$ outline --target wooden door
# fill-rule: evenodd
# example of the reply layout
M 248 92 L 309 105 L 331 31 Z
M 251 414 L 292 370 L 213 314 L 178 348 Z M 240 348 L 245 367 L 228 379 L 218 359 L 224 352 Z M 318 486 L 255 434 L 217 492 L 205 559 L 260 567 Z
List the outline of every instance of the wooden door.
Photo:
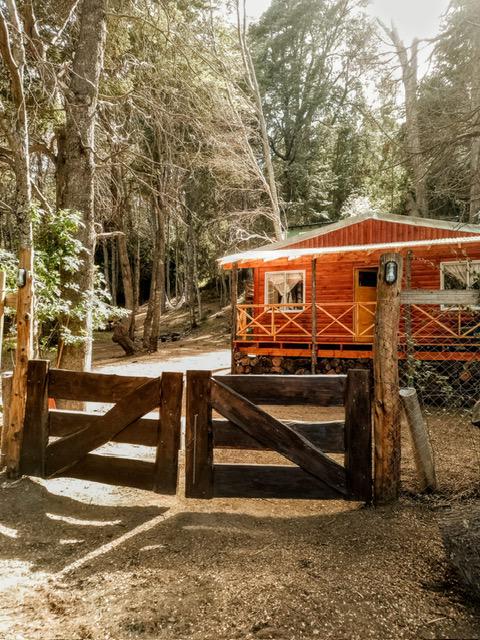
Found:
M 375 267 L 371 268 L 361 268 L 355 269 L 354 293 L 355 307 L 355 341 L 360 342 L 371 343 L 373 340 L 375 317 L 375 306 L 377 294 L 377 288 L 378 268 Z

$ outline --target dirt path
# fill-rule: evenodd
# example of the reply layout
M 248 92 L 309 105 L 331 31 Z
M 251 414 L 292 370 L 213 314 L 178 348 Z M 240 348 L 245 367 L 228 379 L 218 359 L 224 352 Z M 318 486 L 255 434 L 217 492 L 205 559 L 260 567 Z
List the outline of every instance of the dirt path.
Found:
M 480 638 L 479 610 L 462 595 L 448 574 L 437 528 L 437 517 L 450 508 L 453 489 L 472 493 L 477 479 L 471 444 L 478 448 L 478 433 L 441 419 L 434 435 L 434 446 L 440 451 L 441 495 L 420 500 L 408 495 L 415 482 L 408 442 L 404 446 L 404 495 L 397 505 L 379 510 L 341 501 L 215 500 L 205 502 L 163 497 L 152 493 L 69 479 L 2 481 L 0 501 L 0 638 L 7 640 L 149 640 L 312 639 L 353 639 Z M 228 352 L 220 339 L 209 352 L 196 337 L 164 346 L 158 355 L 122 359 L 107 351 L 96 364 L 97 370 L 153 376 L 164 370 L 206 369 L 221 370 L 228 367 Z

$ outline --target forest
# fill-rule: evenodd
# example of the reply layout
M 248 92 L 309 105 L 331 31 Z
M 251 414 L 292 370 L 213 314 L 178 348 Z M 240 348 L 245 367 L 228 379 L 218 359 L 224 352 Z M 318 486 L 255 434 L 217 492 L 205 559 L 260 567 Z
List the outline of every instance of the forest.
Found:
M 132 338 L 139 306 L 149 305 L 141 341 L 144 350 L 157 350 L 162 313 L 185 305 L 193 327 L 202 319 L 202 295 L 209 289 L 227 303 L 229 283 L 216 262 L 223 255 L 283 238 L 292 230 L 323 224 L 370 210 L 463 222 L 478 222 L 480 199 L 480 4 L 474 0 L 452 0 L 437 35 L 427 41 L 403 42 L 394 24 L 385 24 L 371 17 L 365 0 L 273 0 L 259 20 L 250 23 L 244 1 L 184 0 L 2 0 L 0 7 L 0 174 L 0 263 L 14 289 L 17 267 L 27 268 L 29 249 L 34 248 L 35 353 L 58 348 L 57 363 L 65 368 L 88 369 L 91 362 L 92 331 L 116 320 Z

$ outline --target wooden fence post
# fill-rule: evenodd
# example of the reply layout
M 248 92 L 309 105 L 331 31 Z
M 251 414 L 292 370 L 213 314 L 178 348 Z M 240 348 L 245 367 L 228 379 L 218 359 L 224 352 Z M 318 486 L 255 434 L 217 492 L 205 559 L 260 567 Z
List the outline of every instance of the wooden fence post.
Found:
M 235 363 L 234 359 L 236 335 L 237 335 L 237 311 L 238 289 L 238 266 L 234 264 L 231 271 L 231 315 L 232 313 L 231 322 L 231 373 L 235 373 Z
M 398 499 L 400 484 L 400 460 L 401 456 L 399 378 L 398 371 L 398 336 L 400 317 L 400 296 L 402 280 L 403 263 L 401 255 L 392 253 L 381 255 L 378 281 L 375 329 L 374 364 L 374 440 L 375 461 L 374 484 L 375 503 L 384 504 Z
M 370 504 L 372 497 L 372 422 L 370 372 L 366 370 L 356 369 L 348 371 L 345 395 L 345 465 L 347 480 L 347 490 L 350 496 Z
M 45 477 L 45 453 L 48 442 L 48 424 L 49 420 L 48 411 L 48 392 L 49 360 L 32 360 L 28 363 L 27 380 L 27 394 L 20 463 L 20 473 L 41 477 Z
M 24 285 L 18 288 L 16 318 L 17 336 L 16 357 L 12 387 L 12 397 L 10 406 L 9 419 L 5 436 L 5 445 L 7 474 L 11 477 L 17 477 L 19 470 L 19 465 L 23 434 L 23 427 L 25 415 L 25 406 L 28 362 L 32 358 L 33 350 L 33 248 L 25 248 L 20 250 L 19 268 L 25 270 L 26 276 Z
M 159 434 L 156 453 L 154 490 L 159 493 L 175 495 L 177 490 L 178 470 L 178 454 L 180 447 L 181 419 L 183 382 L 183 374 L 174 372 L 164 372 L 161 378 L 161 393 L 159 427 Z
M 311 370 L 312 374 L 316 374 L 317 368 L 317 310 L 316 306 L 317 288 L 316 284 L 317 272 L 317 259 L 312 257 L 312 283 L 311 287 L 312 307 L 312 315 L 311 319 L 312 325 L 312 343 L 311 366 Z
M 212 421 L 212 411 L 210 399 L 211 375 L 210 371 L 187 371 L 186 425 L 185 446 L 185 494 L 187 498 L 201 498 L 208 499 L 213 496 L 213 444 Z
M 6 453 L 5 449 L 6 445 L 6 435 L 9 422 L 9 411 L 11 399 L 13 376 L 13 372 L 7 372 L 1 375 L 2 397 L 2 410 L 3 414 L 2 419 L 2 429 L 0 443 L 0 471 L 4 469 L 5 463 Z
M 6 291 L 6 273 L 0 270 L 0 371 L 2 363 L 3 343 L 4 319 L 4 314 Z

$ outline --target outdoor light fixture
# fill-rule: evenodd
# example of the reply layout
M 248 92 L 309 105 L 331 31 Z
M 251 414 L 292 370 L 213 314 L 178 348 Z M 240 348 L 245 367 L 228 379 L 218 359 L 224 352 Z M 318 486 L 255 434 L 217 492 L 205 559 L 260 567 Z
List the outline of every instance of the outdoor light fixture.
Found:
M 25 269 L 19 269 L 17 275 L 17 285 L 19 288 L 23 288 L 26 284 L 27 280 L 27 270 Z
M 385 266 L 385 273 L 384 278 L 386 283 L 390 285 L 394 284 L 397 280 L 398 272 L 398 267 L 396 261 L 388 261 Z

